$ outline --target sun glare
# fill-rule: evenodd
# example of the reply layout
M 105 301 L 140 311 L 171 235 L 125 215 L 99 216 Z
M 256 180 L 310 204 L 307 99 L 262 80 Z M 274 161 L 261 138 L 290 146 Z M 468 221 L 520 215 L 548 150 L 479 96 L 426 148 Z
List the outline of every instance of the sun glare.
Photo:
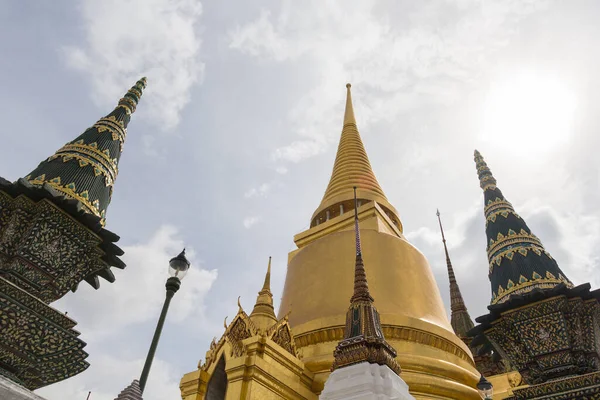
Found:
M 527 152 L 531 154 L 539 154 L 554 148 L 567 141 L 573 130 L 575 106 L 575 98 L 567 86 L 558 77 L 532 73 L 522 73 L 506 79 L 497 81 L 491 84 L 487 96 L 484 115 L 483 140 L 496 147 L 501 147 L 516 152 Z

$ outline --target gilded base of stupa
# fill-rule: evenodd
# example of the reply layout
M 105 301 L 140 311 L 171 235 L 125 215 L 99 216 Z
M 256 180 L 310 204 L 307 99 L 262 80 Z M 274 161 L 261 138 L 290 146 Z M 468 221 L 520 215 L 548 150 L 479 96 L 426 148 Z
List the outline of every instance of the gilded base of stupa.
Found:
M 475 368 L 470 350 L 452 331 L 433 275 L 425 257 L 409 243 L 378 204 L 372 201 L 359 208 L 364 260 L 370 289 L 381 317 L 385 339 L 398 351 L 397 359 L 402 368 L 402 378 L 409 385 L 410 391 L 416 398 L 463 399 L 480 399 L 479 395 L 474 388 L 480 376 Z M 335 346 L 343 338 L 345 317 L 352 288 L 354 253 L 353 213 L 346 213 L 297 235 L 294 240 L 300 249 L 290 252 L 287 276 L 279 316 L 288 314 L 299 355 L 308 370 L 314 373 L 313 390 L 317 393 L 321 391 L 330 372 Z

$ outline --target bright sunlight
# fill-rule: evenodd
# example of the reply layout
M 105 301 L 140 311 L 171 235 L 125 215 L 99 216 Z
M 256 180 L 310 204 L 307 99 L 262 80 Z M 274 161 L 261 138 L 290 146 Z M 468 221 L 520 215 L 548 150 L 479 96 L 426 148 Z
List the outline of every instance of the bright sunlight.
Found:
M 521 153 L 526 152 L 540 153 L 550 150 L 567 141 L 573 130 L 575 107 L 575 98 L 567 86 L 557 76 L 547 75 L 531 72 L 525 72 L 491 83 L 485 105 L 483 139 L 495 146 Z

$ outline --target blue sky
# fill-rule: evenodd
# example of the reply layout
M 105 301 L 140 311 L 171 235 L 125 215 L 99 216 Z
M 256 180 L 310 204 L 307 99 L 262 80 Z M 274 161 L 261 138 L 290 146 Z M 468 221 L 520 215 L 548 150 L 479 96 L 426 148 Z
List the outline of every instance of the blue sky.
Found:
M 124 92 L 141 76 L 148 76 L 148 87 L 131 122 L 112 201 L 107 214 L 107 228 L 120 235 L 128 268 L 114 272 L 118 280 L 95 291 L 85 285 L 54 305 L 77 320 L 92 366 L 81 375 L 38 391 L 50 400 L 77 400 L 92 392 L 91 400 L 111 400 L 140 373 L 164 295 L 168 259 L 187 246 L 194 265 L 173 302 L 146 392 L 147 400 L 177 399 L 180 375 L 195 369 L 213 337 L 221 335 L 224 316 L 234 317 L 238 295 L 247 310 L 252 307 L 270 255 L 274 257 L 272 286 L 277 307 L 285 276 L 287 253 L 294 249 L 293 235 L 306 229 L 327 185 L 341 128 L 346 82 L 351 82 L 358 126 L 377 177 L 392 204 L 398 209 L 408 238 L 428 257 L 444 299 L 448 303 L 447 275 L 434 210 L 441 209 L 457 277 L 473 319 L 484 313 L 489 300 L 482 200 L 473 162 L 473 148 L 481 150 L 503 191 L 575 284 L 590 281 L 596 288 L 600 238 L 598 136 L 600 54 L 598 50 L 600 7 L 595 1 L 485 1 L 469 0 L 421 1 L 266 1 L 118 0 L 60 2 L 0 1 L 0 111 L 3 122 L 0 175 L 11 181 L 25 175 L 46 157 L 111 110 Z

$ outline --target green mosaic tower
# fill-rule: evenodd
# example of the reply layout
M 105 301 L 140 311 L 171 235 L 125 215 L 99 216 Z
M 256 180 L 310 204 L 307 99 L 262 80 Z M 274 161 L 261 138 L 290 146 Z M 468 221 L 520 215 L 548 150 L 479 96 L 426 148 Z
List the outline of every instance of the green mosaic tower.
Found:
M 482 345 L 483 349 L 492 347 L 520 373 L 524 381 L 529 387 L 514 390 L 511 400 L 532 399 L 556 400 L 595 399 L 600 398 L 600 290 L 591 291 L 589 282 L 575 287 L 566 277 L 558 265 L 496 186 L 496 180 L 479 152 L 475 150 L 475 159 L 480 185 L 484 192 L 488 261 L 492 295 L 491 303 L 488 307 L 489 313 L 476 319 L 479 324 L 469 332 L 473 346 Z
M 106 212 L 111 197 L 129 121 L 147 83 L 143 77 L 119 101 L 117 107 L 74 140 L 66 144 L 24 178 L 12 183 L 0 178 L 0 340 L 0 375 L 33 390 L 67 378 L 85 370 L 89 365 L 85 360 L 87 355 L 83 350 L 85 344 L 73 328 L 77 323 L 48 305 L 62 297 L 70 290 L 74 291 L 83 279 L 97 289 L 100 276 L 111 283 L 115 280 L 111 267 L 124 268 L 125 264 L 118 258 L 124 253 L 115 243 L 120 237 L 104 228 Z
M 564 275 L 557 263 L 545 249 L 540 241 L 531 231 L 525 222 L 517 213 L 496 185 L 496 180 L 480 153 L 475 149 L 475 159 L 480 185 L 484 192 L 484 210 L 486 221 L 487 250 L 489 265 L 489 276 L 492 287 L 492 304 L 505 302 L 512 295 L 527 293 L 535 289 L 548 289 L 563 283 L 569 287 L 574 286 Z

